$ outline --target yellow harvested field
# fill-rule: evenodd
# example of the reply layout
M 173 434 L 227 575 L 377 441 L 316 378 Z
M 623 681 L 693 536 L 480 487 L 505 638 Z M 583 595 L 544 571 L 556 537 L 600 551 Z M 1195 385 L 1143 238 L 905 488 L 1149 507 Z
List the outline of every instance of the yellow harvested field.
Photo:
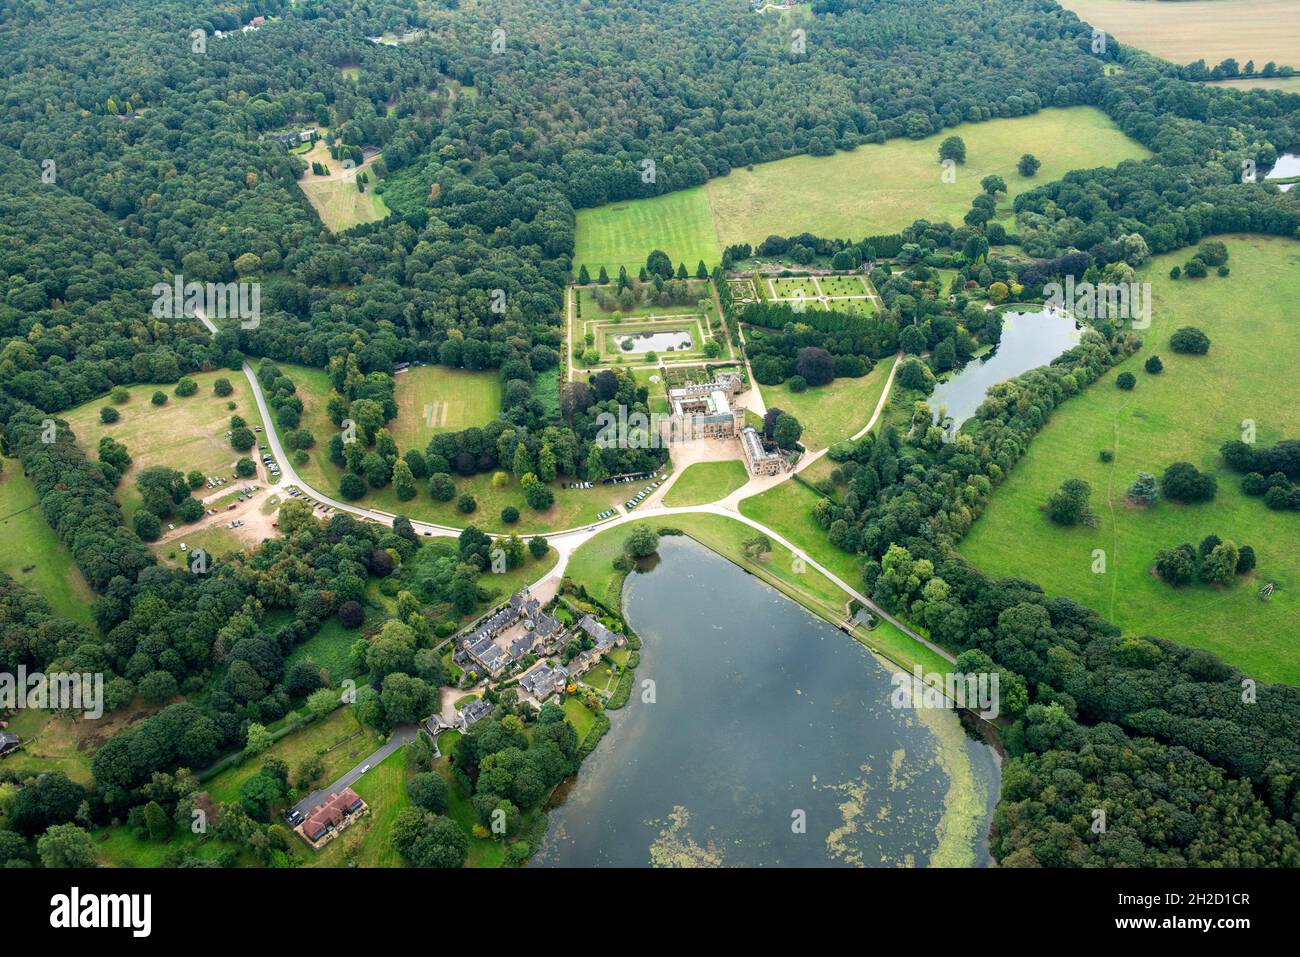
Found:
M 1080 18 L 1124 42 L 1176 63 L 1187 64 L 1203 58 L 1210 67 L 1231 56 L 1242 66 L 1253 58 L 1258 70 L 1271 60 L 1280 65 L 1300 66 L 1300 6 L 1293 0 L 1184 0 L 1180 2 L 1157 2 L 1153 0 L 1061 0 L 1061 5 L 1077 14 Z

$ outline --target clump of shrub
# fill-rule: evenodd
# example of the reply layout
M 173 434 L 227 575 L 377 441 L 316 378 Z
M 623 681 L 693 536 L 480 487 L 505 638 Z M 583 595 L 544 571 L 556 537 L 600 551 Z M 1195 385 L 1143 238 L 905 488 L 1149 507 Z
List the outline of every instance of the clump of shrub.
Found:
M 1195 503 L 1213 500 L 1217 492 L 1217 481 L 1213 475 L 1200 472 L 1192 463 L 1178 462 L 1167 467 L 1161 478 L 1161 493 L 1168 499 L 1184 503 Z
M 1117 387 L 1122 390 L 1129 391 L 1135 387 L 1136 383 L 1136 377 L 1130 372 L 1125 371 L 1117 376 L 1116 383 Z
M 1175 353 L 1202 355 L 1207 353 L 1210 345 L 1210 341 L 1207 335 L 1199 328 L 1187 326 L 1179 329 L 1171 336 L 1170 345 Z
M 1255 567 L 1256 557 L 1253 548 L 1248 545 L 1239 548 L 1234 542 L 1222 540 L 1218 535 L 1210 534 L 1195 549 L 1189 542 L 1162 550 L 1156 555 L 1155 569 L 1160 578 L 1175 588 L 1197 580 L 1205 583 L 1226 585 L 1232 583 L 1237 575 L 1248 573 Z
M 1152 355 L 1145 361 L 1144 366 L 1145 371 L 1151 374 L 1160 374 L 1163 370 L 1163 363 L 1158 355 Z

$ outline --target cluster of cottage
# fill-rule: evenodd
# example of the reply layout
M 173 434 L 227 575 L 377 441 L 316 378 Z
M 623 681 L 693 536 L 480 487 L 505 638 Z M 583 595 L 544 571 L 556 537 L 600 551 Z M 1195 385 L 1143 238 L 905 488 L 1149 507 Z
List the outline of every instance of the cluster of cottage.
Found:
M 458 642 L 455 659 L 466 670 L 478 672 L 494 680 L 510 675 L 528 655 L 541 659 L 519 674 L 518 684 L 522 697 L 538 706 L 552 695 L 562 692 L 570 682 L 588 671 L 613 649 L 626 644 L 626 636 L 610 630 L 591 615 L 586 615 L 571 630 L 543 609 L 540 602 L 525 589 L 514 595 L 499 609 L 475 624 Z M 457 714 L 457 725 L 464 731 L 492 708 L 480 698 Z M 571 639 L 590 639 L 590 643 L 565 665 L 547 663 L 547 658 L 557 656 Z

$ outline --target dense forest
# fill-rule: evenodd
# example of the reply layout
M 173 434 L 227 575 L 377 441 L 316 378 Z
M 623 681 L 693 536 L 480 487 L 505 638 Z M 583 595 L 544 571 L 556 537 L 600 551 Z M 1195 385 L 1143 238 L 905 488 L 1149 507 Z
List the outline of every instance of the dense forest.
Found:
M 188 372 L 239 367 L 242 354 L 330 369 L 342 414 L 391 404 L 394 365 L 411 360 L 501 372 L 507 402 L 501 419 L 487 428 L 440 436 L 422 450 L 381 449 L 382 415 L 361 448 L 336 455 L 372 485 L 390 480 L 399 459 L 416 478 L 475 473 L 550 451 L 560 473 L 592 477 L 658 465 L 661 454 L 595 448 L 595 415 L 618 404 L 647 408 L 631 377 L 605 373 L 570 389 L 554 422 L 530 390 L 563 352 L 563 290 L 573 268 L 575 209 L 678 190 L 752 163 L 901 137 L 922 138 L 962 122 L 1025 115 L 1049 106 L 1096 105 L 1155 157 L 1071 174 L 1017 196 L 1014 223 L 990 223 L 977 201 L 961 227 L 919 222 L 897 237 L 819 241 L 855 260 L 894 259 L 872 274 L 886 310 L 867 321 L 832 314 L 791 327 L 782 307 L 756 305 L 746 320 L 769 328 L 756 352 L 765 383 L 803 374 L 806 349 L 827 349 L 833 374 L 856 375 L 897 346 L 916 355 L 899 381 L 924 392 L 929 368 L 997 338 L 973 302 L 1015 287 L 1031 297 L 1056 276 L 1122 275 L 1146 257 L 1232 230 L 1300 237 L 1300 194 L 1242 179 L 1243 164 L 1265 167 L 1300 139 L 1300 95 L 1205 86 L 1205 67 L 1169 65 L 1117 44 L 1094 56 L 1089 27 L 1048 0 L 836 0 L 816 3 L 801 52 L 780 25 L 728 0 L 546 0 L 473 6 L 342 0 L 256 0 L 237 10 L 174 0 L 0 0 L 0 431 L 40 495 L 40 509 L 96 593 L 92 627 L 63 620 L 9 578 L 0 578 L 0 665 L 105 671 L 110 707 L 142 694 L 187 697 L 111 740 L 95 755 L 93 792 L 58 781 L 25 790 L 25 836 L 74 820 L 102 824 L 158 803 L 179 814 L 194 786 L 185 776 L 285 714 L 319 685 L 284 657 L 332 617 L 353 622 L 368 579 L 422 548 L 407 524 L 388 531 L 335 514 L 324 527 L 292 505 L 282 511 L 282 538 L 205 576 L 161 567 L 122 516 L 112 462 L 90 460 L 63 424 L 53 442 L 41 441 L 44 421 L 123 384 L 175 382 Z M 1130 333 L 1104 322 L 1057 362 L 1000 386 L 956 443 L 924 425 L 834 450 L 851 473 L 846 494 L 814 513 L 836 544 L 862 557 L 865 585 L 881 604 L 923 623 L 974 667 L 989 661 L 1017 691 L 993 849 L 1006 865 L 1300 864 L 1300 753 L 1294 739 L 1300 690 L 1261 686 L 1246 707 L 1240 674 L 1212 657 L 1156 638 L 1128 637 L 1090 611 L 1022 581 L 988 581 L 952 548 L 1055 407 L 1136 347 Z M 488 599 L 474 537 L 420 587 L 440 609 L 390 622 L 366 668 L 377 690 L 364 704 L 373 724 L 390 725 L 402 702 L 381 689 L 394 674 L 417 701 L 441 676 L 422 651 L 457 610 Z M 328 125 L 343 145 L 381 149 L 388 218 L 332 235 L 295 184 L 304 164 L 266 134 L 309 124 Z M 151 287 L 177 273 L 201 282 L 256 278 L 265 286 L 261 324 L 210 336 L 196 320 L 152 315 Z M 536 760 L 551 783 L 571 764 L 573 745 L 551 712 L 553 747 L 528 757 L 515 724 L 493 723 L 494 744 L 462 743 L 464 758 L 524 806 L 531 800 L 504 765 Z M 1290 503 L 1296 477 L 1290 448 L 1239 456 L 1234 467 Z M 1016 267 L 983 261 L 990 248 L 1017 243 L 1027 258 Z M 417 27 L 419 41 L 390 48 L 366 36 Z M 228 828 L 276 857 L 275 835 Z M 1113 826 L 1099 835 L 1089 828 L 1092 808 L 1109 808 Z M 257 30 L 218 38 L 256 15 L 276 17 Z M 276 416 L 295 416 L 292 388 L 283 388 Z M 961 271 L 950 298 L 933 269 Z

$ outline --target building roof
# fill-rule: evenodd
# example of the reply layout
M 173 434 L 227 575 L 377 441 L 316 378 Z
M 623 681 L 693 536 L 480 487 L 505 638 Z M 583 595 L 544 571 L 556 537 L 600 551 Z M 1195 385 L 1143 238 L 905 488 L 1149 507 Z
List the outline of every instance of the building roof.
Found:
M 741 439 L 747 453 L 752 460 L 759 461 L 771 458 L 780 457 L 778 453 L 765 450 L 758 433 L 752 426 L 747 426 L 742 430 Z
M 597 650 L 602 651 L 615 644 L 621 636 L 611 631 L 595 618 L 588 613 L 579 623 L 579 627 L 595 640 Z
M 362 799 L 348 786 L 333 794 L 313 810 L 302 825 L 304 833 L 314 841 L 330 827 L 337 825 L 344 817 L 363 806 Z
M 568 674 L 566 669 L 562 666 L 552 667 L 543 663 L 527 673 L 520 681 L 520 686 L 524 688 L 529 694 L 545 696 L 565 685 Z
M 477 698 L 458 711 L 458 715 L 462 722 L 468 727 L 489 714 L 493 708 L 492 703 L 485 698 Z
M 19 744 L 21 741 L 20 737 L 16 734 L 8 732 L 0 732 L 0 748 Z

